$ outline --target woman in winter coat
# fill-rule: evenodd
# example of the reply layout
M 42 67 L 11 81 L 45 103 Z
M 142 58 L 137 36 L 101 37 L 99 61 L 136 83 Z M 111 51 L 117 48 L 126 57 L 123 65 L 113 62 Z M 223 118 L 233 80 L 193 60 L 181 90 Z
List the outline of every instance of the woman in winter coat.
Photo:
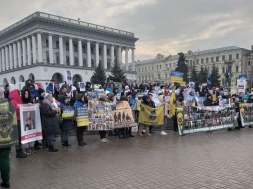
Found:
M 106 131 L 99 131 L 100 138 L 102 143 L 105 143 L 109 141 L 109 140 L 106 139 Z M 99 102 L 100 101 L 102 101 L 109 102 L 109 101 L 106 94 L 100 94 Z
M 164 95 L 160 95 L 158 98 L 159 102 L 158 101 L 157 107 L 164 106 L 164 125 L 161 126 L 161 131 L 160 135 L 167 135 L 166 131 L 165 133 L 165 128 L 167 120 L 167 116 L 168 108 L 167 110 L 168 105 L 169 104 L 165 102 L 165 97 Z
M 76 133 L 78 144 L 78 146 L 83 146 L 88 144 L 84 142 L 83 139 L 83 134 L 85 130 L 85 126 L 79 126 L 78 128 L 77 126 Z M 75 100 L 74 106 L 76 109 L 82 107 L 86 106 L 88 105 L 84 104 L 85 99 L 83 94 L 79 93 L 80 94 L 76 94 L 76 102 Z
M 69 146 L 68 139 L 68 134 L 69 130 L 72 130 L 73 128 L 73 119 L 69 118 L 71 119 L 63 119 L 63 121 L 64 122 L 60 123 L 61 137 L 62 147 L 65 148 L 70 148 L 71 146 L 70 144 Z M 62 110 L 65 108 L 69 107 L 70 98 L 66 96 L 62 95 L 61 94 L 58 98 L 58 99 L 60 103 L 59 108 L 61 108 L 61 112 L 63 112 Z
M 58 149 L 54 148 L 54 143 L 53 145 L 54 138 L 54 134 L 59 133 L 58 116 L 57 112 L 58 113 L 56 108 L 53 104 L 53 98 L 52 94 L 48 93 L 46 93 L 44 98 L 42 107 L 41 108 L 42 129 L 44 134 L 46 135 L 48 146 L 49 144 L 49 152 L 58 152 Z

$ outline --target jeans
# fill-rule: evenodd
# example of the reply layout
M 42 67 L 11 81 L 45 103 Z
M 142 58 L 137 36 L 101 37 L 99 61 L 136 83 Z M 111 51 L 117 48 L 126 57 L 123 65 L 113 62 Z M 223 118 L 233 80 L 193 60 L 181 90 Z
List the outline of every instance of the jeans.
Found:
M 3 148 L 1 149 L 0 150 L 0 166 L 1 178 L 3 182 L 9 182 L 10 176 L 10 159 L 9 155 L 11 150 L 11 148 Z
M 62 131 L 61 134 L 61 142 L 68 141 L 68 131 Z
M 53 134 L 49 134 L 48 133 L 47 138 L 48 145 L 53 145 L 54 139 L 54 135 Z
M 106 131 L 99 131 L 100 138 L 103 139 L 106 137 Z

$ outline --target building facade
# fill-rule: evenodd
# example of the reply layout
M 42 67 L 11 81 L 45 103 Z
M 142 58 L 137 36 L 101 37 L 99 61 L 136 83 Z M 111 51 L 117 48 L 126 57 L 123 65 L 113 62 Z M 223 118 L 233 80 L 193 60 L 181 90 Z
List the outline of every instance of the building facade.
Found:
M 194 52 L 190 51 L 185 53 L 186 61 L 190 69 L 194 64 L 198 72 L 202 68 L 208 68 L 212 69 L 213 64 L 218 67 L 220 76 L 221 83 L 223 86 L 226 85 L 226 79 L 225 75 L 228 66 L 231 66 L 231 85 L 236 85 L 236 80 L 240 74 L 246 73 L 248 69 L 245 67 L 247 59 L 246 55 L 251 51 L 249 50 L 233 46 L 228 46 L 230 47 L 226 47 Z M 137 61 L 136 66 L 136 72 L 137 76 L 136 77 L 139 83 L 152 83 L 159 82 L 163 84 L 169 83 L 169 81 L 171 70 L 175 70 L 179 56 L 177 55 L 171 55 L 164 58 L 164 55 L 158 54 L 155 59 L 141 61 Z
M 116 57 L 118 62 L 122 64 L 122 53 L 125 52 L 125 63 L 123 65 L 128 79 L 135 80 L 135 42 L 138 40 L 133 33 L 80 21 L 45 13 L 39 12 L 35 13 L 8 27 L 0 32 L 0 84 L 24 82 L 27 78 L 35 81 L 44 83 L 49 81 L 52 78 L 59 82 L 66 81 L 65 70 L 72 70 L 73 77 L 73 81 L 89 81 L 96 67 L 100 61 L 105 69 L 107 74 L 110 74 L 110 70 Z

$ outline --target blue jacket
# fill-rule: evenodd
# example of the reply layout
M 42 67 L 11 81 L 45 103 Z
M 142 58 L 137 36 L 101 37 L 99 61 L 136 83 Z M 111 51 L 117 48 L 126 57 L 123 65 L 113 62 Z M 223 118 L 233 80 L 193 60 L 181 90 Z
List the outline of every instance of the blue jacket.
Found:
M 75 101 L 74 106 L 76 108 L 83 107 L 84 105 L 85 104 L 79 101 Z
M 46 88 L 46 92 L 47 92 L 51 91 L 53 94 L 53 85 L 51 85 L 49 84 Z

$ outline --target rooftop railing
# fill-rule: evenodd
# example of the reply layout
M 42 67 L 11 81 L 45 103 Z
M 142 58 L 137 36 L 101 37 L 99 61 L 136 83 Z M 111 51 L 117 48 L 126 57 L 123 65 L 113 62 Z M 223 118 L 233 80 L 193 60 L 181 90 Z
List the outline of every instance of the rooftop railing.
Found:
M 70 23 L 75 24 L 82 26 L 98 29 L 107 31 L 120 34 L 134 37 L 134 33 L 121 30 L 108 27 L 94 24 L 77 20 L 72 19 L 59 16 L 46 13 L 40 12 L 36 12 L 8 27 L 1 31 L 0 30 L 0 35 L 22 24 L 26 22 L 35 17 L 43 17 L 48 19 L 57 20 Z

